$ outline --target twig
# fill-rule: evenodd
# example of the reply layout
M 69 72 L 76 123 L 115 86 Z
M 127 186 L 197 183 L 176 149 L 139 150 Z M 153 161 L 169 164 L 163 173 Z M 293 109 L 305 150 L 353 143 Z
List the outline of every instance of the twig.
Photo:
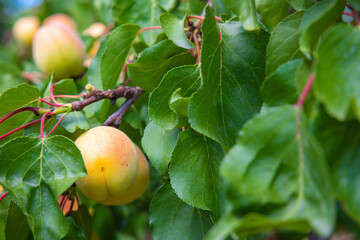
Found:
M 127 111 L 136 100 L 143 92 L 143 90 L 138 92 L 135 94 L 130 98 L 127 99 L 119 109 L 110 116 L 109 117 L 105 122 L 105 123 L 101 125 L 105 126 L 111 126 L 116 128 L 120 127 L 119 126 L 122 122 L 124 116 Z
M 144 91 L 143 89 L 139 87 L 119 86 L 119 87 L 115 89 L 111 89 L 104 91 L 100 91 L 96 89 L 95 90 L 88 93 L 83 96 L 84 100 L 72 102 L 71 106 L 72 104 L 71 110 L 74 111 L 80 111 L 87 106 L 93 103 L 103 99 L 114 99 L 123 97 L 128 99 L 131 98 L 136 95 L 141 95 Z

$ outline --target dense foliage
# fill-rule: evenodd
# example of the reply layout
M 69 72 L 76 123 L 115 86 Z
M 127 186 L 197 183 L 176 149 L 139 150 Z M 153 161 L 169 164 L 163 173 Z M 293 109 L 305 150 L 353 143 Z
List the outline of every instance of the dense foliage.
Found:
M 0 183 L 4 189 L 0 204 L 0 239 L 149 239 L 208 239 L 303 239 L 307 237 L 317 239 L 346 234 L 355 239 L 360 237 L 360 36 L 360 1 L 330 0 L 217 0 L 209 1 L 193 0 L 66 0 L 58 1 L 44 0 L 40 6 L 10 17 L 2 25 L 2 43 L 0 51 Z M 82 157 L 74 142 L 80 134 L 105 122 L 122 130 L 145 152 L 151 166 L 150 184 L 143 196 L 130 204 L 109 207 L 97 203 L 84 196 L 73 183 L 87 174 Z M 42 20 L 56 12 L 66 13 L 74 19 L 88 54 L 94 45 L 100 44 L 100 48 L 81 76 L 55 82 L 56 75 L 48 76 L 40 72 L 33 59 L 30 47 L 22 46 L 11 38 L 11 29 L 16 20 L 24 15 L 36 15 Z M 79 208 L 64 215 L 58 199 L 62 194 L 80 202 Z M 96 37 L 81 34 L 95 21 L 107 25 L 108 32 Z M 3 1 L 0 10 L 9 15 L 8 1 Z M 102 98 L 91 101 L 97 92 Z

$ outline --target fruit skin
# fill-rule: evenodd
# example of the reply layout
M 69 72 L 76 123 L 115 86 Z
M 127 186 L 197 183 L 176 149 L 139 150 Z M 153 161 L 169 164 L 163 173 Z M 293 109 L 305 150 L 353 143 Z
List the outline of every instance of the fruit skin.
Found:
M 105 25 L 104 24 L 100 22 L 95 22 L 97 23 L 94 23 L 82 33 L 85 35 L 92 36 L 93 38 L 97 38 L 104 34 L 105 34 L 106 30 L 107 30 Z
M 149 182 L 150 172 L 148 162 L 142 151 L 135 145 L 136 148 L 139 161 L 139 167 L 138 172 L 135 183 L 134 184 L 130 190 L 122 196 L 117 198 L 111 197 L 106 200 L 102 201 L 99 202 L 106 205 L 119 205 L 128 203 L 133 201 L 140 197 L 143 194 L 147 187 Z
M 91 199 L 100 202 L 112 197 L 117 198 L 129 191 L 135 182 L 138 170 L 138 158 L 135 146 L 129 138 L 121 131 L 112 127 L 100 126 L 89 130 L 80 136 L 75 142 L 75 143 L 80 150 L 88 173 L 86 177 L 80 178 L 76 181 L 76 184 L 82 193 Z
M 4 189 L 0 184 L 0 195 Z
M 71 29 L 76 32 L 77 31 L 77 27 L 75 22 L 70 16 L 63 14 L 53 14 L 45 19 L 43 23 L 43 26 L 48 26 L 52 24 L 58 24 L 60 23 L 65 25 Z
M 83 71 L 83 62 L 86 56 L 85 46 L 84 45 L 78 34 L 62 24 L 52 24 L 50 25 L 41 27 L 36 33 L 34 38 L 32 47 L 33 52 L 33 56 L 35 63 L 39 69 L 49 75 L 53 72 L 55 72 L 55 80 L 80 76 Z
M 23 17 L 16 21 L 16 23 L 14 24 L 12 32 L 13 32 L 13 35 L 17 42 L 18 42 L 23 45 L 27 46 L 31 46 L 33 38 L 35 34 L 35 33 L 40 26 L 40 22 L 38 18 L 34 16 L 25 16 L 27 17 Z

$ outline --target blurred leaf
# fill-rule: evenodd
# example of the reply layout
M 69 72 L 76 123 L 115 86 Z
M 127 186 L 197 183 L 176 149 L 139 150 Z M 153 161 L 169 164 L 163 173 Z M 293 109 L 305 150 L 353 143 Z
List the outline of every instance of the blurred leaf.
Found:
M 287 0 L 287 1 L 291 7 L 292 6 L 295 10 L 299 11 L 302 10 L 305 10 L 309 8 L 318 1 L 316 0 Z
M 5 197 L 4 199 L 0 201 L 0 239 L 4 239 L 5 240 L 5 229 L 8 215 L 8 211 L 9 207 L 11 201 L 9 197 Z M 3 194 L 5 192 L 0 192 L 0 194 Z
M 31 86 L 26 84 L 20 84 L 20 85 L 8 89 L 4 91 L 0 94 L 0 118 L 4 117 L 7 114 L 17 109 L 28 106 L 33 106 L 36 104 L 37 100 L 40 96 L 40 93 L 37 88 Z M 8 119 L 0 125 L 0 136 L 26 123 L 33 115 L 33 112 L 22 112 L 15 115 Z M 18 136 L 22 134 L 23 130 L 21 130 L 9 136 L 0 142 L 0 144 L 3 143 L 11 138 Z
M 297 12 L 287 17 L 281 22 L 276 26 L 271 35 L 269 41 L 266 51 L 266 76 L 268 76 L 276 70 L 279 66 L 288 61 L 299 58 L 303 56 L 299 49 L 299 31 L 298 29 L 303 17 L 304 12 Z
M 289 7 L 286 1 L 287 0 L 279 0 L 275 1 L 271 0 L 255 0 L 256 4 L 256 8 L 262 16 L 263 22 L 267 25 L 272 29 L 278 24 L 281 20 L 289 15 Z
M 262 103 L 260 92 L 260 86 L 265 76 L 265 51 L 269 34 L 263 31 L 258 34 L 245 31 L 239 22 L 220 24 L 221 36 L 213 15 L 211 8 L 207 6 L 206 11 L 206 16 L 202 26 L 203 39 L 201 53 L 201 64 L 200 68 L 202 81 L 202 87 L 191 97 L 189 108 L 189 116 L 191 127 L 227 147 L 234 144 L 237 134 L 243 123 L 252 117 L 260 110 Z
M 323 237 L 329 236 L 334 229 L 335 217 L 335 209 L 329 175 L 323 152 L 316 140 L 307 130 L 304 117 L 296 107 L 286 106 L 271 108 L 250 120 L 242 129 L 237 143 L 226 156 L 221 167 L 221 174 L 229 184 L 227 197 L 235 209 L 247 215 L 242 219 L 243 222 L 237 231 L 243 235 L 259 232 L 276 227 L 301 231 L 308 231 L 310 226 L 319 235 Z
M 299 28 L 300 34 L 300 49 L 303 53 L 307 55 L 311 54 L 317 42 L 324 31 L 329 27 L 334 24 L 340 19 L 345 6 L 346 0 L 328 0 L 326 1 L 320 1 L 315 4 L 305 12 L 304 17 Z
M 171 155 L 176 144 L 177 138 L 179 131 L 178 129 L 169 130 L 165 130 L 151 122 L 145 127 L 144 135 L 141 142 L 144 150 L 150 161 L 160 176 L 167 176 L 168 166 L 171 159 Z
M 146 49 L 141 55 L 139 59 L 134 63 L 128 65 L 128 67 L 132 83 L 141 87 L 148 91 L 152 91 L 153 89 L 157 87 L 164 75 L 170 70 L 178 66 L 187 65 L 194 63 L 194 59 L 187 49 L 181 48 L 175 45 L 169 40 L 163 40 L 155 45 Z
M 81 228 L 78 227 L 80 226 L 77 226 L 74 220 L 74 219 L 67 217 L 66 220 L 68 223 L 69 228 L 67 236 L 64 238 L 62 239 L 67 240 L 84 240 L 86 239 L 84 233 Z
M 159 4 L 164 10 L 169 11 L 173 10 L 176 6 L 178 4 L 178 0 L 158 0 L 159 2 Z
M 318 63 L 316 67 L 316 77 L 314 85 L 315 89 L 315 94 L 318 100 L 324 104 L 329 114 L 341 121 L 345 120 L 348 115 L 355 115 L 360 121 L 360 97 L 359 93 L 360 89 L 359 80 L 358 82 L 360 71 L 360 34 L 359 30 L 345 24 L 339 24 L 329 30 L 328 34 L 322 39 L 318 49 Z
M 149 214 L 149 220 L 152 231 L 152 236 L 154 240 L 161 240 L 165 239 L 180 240 L 184 239 L 193 240 L 197 240 L 202 239 L 209 228 L 211 227 L 212 223 L 209 212 L 192 207 L 188 205 L 178 198 L 169 183 L 165 183 L 156 193 L 150 205 Z
M 169 71 L 164 77 L 157 88 L 153 92 L 150 97 L 149 104 L 149 116 L 152 121 L 158 125 L 166 129 L 171 129 L 179 125 L 184 123 L 178 121 L 180 116 L 175 111 L 171 109 L 170 104 L 170 100 L 175 90 L 180 89 L 183 97 L 190 97 L 200 86 L 200 75 L 199 68 L 196 64 L 191 66 L 183 66 L 175 68 Z
M 189 129 L 180 133 L 171 157 L 171 162 L 169 170 L 171 185 L 174 189 L 177 195 L 184 201 L 190 205 L 204 210 L 208 210 L 212 211 L 215 218 L 218 218 L 224 209 L 224 187 L 219 175 L 219 164 L 224 155 L 221 145 L 212 140 L 207 138 L 191 129 Z
M 160 23 L 164 32 L 165 32 L 167 36 L 172 42 L 178 46 L 183 48 L 188 49 L 194 48 L 193 44 L 188 39 L 185 34 L 184 27 L 186 18 L 186 14 L 185 17 L 181 20 L 180 20 L 173 15 L 168 13 L 165 13 L 160 16 Z
M 360 126 L 357 121 L 345 122 L 340 122 L 330 117 L 324 112 L 323 108 L 320 108 L 315 116 L 313 127 L 314 134 L 319 141 L 326 153 L 332 175 L 332 183 L 336 197 L 340 200 L 345 211 L 354 221 L 360 224 L 360 194 L 358 194 L 358 189 L 360 189 L 360 160 Z
M 131 23 L 139 25 L 142 28 L 148 27 L 155 26 L 159 25 L 159 18 L 163 11 L 159 5 L 158 0 L 114 0 L 112 10 L 112 16 L 116 23 L 119 24 Z M 155 42 L 157 34 L 161 31 L 157 30 L 152 30 L 150 31 L 144 31 L 142 34 L 147 45 L 151 45 Z
M 302 60 L 300 59 L 296 59 L 284 63 L 274 72 L 268 76 L 266 78 L 261 87 L 261 94 L 265 104 L 268 106 L 278 106 L 289 103 L 295 103 L 298 97 L 297 83 L 296 78 L 297 74 L 297 70 Z
M 135 38 L 141 27 L 133 24 L 125 24 L 118 27 L 112 31 L 107 42 L 106 47 L 102 55 L 100 62 L 101 75 L 102 85 L 102 90 L 112 89 L 117 86 L 118 79 L 122 70 L 128 54 Z
M 241 21 L 244 28 L 245 29 L 249 31 L 259 30 L 260 28 L 257 16 L 255 4 L 255 0 L 224 0 L 224 2 L 229 9 L 230 9 L 239 16 L 240 20 Z M 278 8 L 277 11 L 279 10 Z
M 30 232 L 30 230 L 26 217 L 21 210 L 14 202 L 10 202 L 9 208 L 8 209 L 6 225 L 5 230 L 5 238 L 3 239 L 10 240 L 27 240 Z
M 86 172 L 84 164 L 80 152 L 72 141 L 62 136 L 56 136 L 44 139 L 40 139 L 25 137 L 19 137 L 7 143 L 0 148 L 0 160 L 1 164 L 0 173 L 0 183 L 8 190 L 10 198 L 15 202 L 28 217 L 28 221 L 31 229 L 34 235 L 34 239 L 59 239 L 65 236 L 68 231 L 68 226 L 62 212 L 59 207 L 57 201 L 57 197 L 73 184 L 77 178 L 85 176 Z
M 73 212 L 71 216 L 74 220 L 77 226 L 81 227 L 81 228 L 83 231 L 86 238 L 87 239 L 91 239 L 91 237 L 93 232 L 92 221 L 92 217 L 90 214 L 86 205 L 80 205 L 79 210 L 75 212 Z

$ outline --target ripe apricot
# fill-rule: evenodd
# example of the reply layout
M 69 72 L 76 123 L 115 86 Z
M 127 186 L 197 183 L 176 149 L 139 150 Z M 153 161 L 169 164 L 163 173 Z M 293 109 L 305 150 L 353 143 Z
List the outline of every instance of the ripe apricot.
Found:
M 105 25 L 103 23 L 99 22 L 95 23 L 94 23 L 82 33 L 85 35 L 92 36 L 93 38 L 97 38 L 104 34 L 105 34 L 106 30 L 107 30 Z
M 75 21 L 69 16 L 64 14 L 58 13 L 59 14 L 54 14 L 46 18 L 43 23 L 43 26 L 45 26 L 53 24 L 63 24 L 70 28 L 71 29 L 76 32 L 77 31 L 77 27 Z
M 16 21 L 16 23 L 14 24 L 12 32 L 13 32 L 13 35 L 17 42 L 18 42 L 23 45 L 27 46 L 31 46 L 32 41 L 35 34 L 40 25 L 40 22 L 38 18 L 34 16 L 25 16 L 27 17 L 23 17 Z
M 82 74 L 83 70 L 83 62 L 86 56 L 86 53 L 84 45 L 78 34 L 69 28 L 62 24 L 53 24 L 41 27 L 36 33 L 33 42 L 33 56 L 35 63 L 39 69 L 49 75 L 53 72 L 55 73 L 55 80 L 66 78 L 76 77 Z
M 136 180 L 139 163 L 135 146 L 129 138 L 121 131 L 112 127 L 100 126 L 89 130 L 80 136 L 75 142 L 75 143 L 80 150 L 87 170 L 87 176 L 80 178 L 76 181 L 76 184 L 82 193 L 91 199 L 99 202 L 103 202 L 110 198 L 117 198 L 122 196 L 131 189 Z
M 139 161 L 139 166 L 137 175 L 136 180 L 131 189 L 121 197 L 111 197 L 105 200 L 99 202 L 106 205 L 119 205 L 128 203 L 133 201 L 140 197 L 143 194 L 147 187 L 149 182 L 149 178 L 150 174 L 149 167 L 147 160 L 142 151 L 135 145 L 136 148 Z

